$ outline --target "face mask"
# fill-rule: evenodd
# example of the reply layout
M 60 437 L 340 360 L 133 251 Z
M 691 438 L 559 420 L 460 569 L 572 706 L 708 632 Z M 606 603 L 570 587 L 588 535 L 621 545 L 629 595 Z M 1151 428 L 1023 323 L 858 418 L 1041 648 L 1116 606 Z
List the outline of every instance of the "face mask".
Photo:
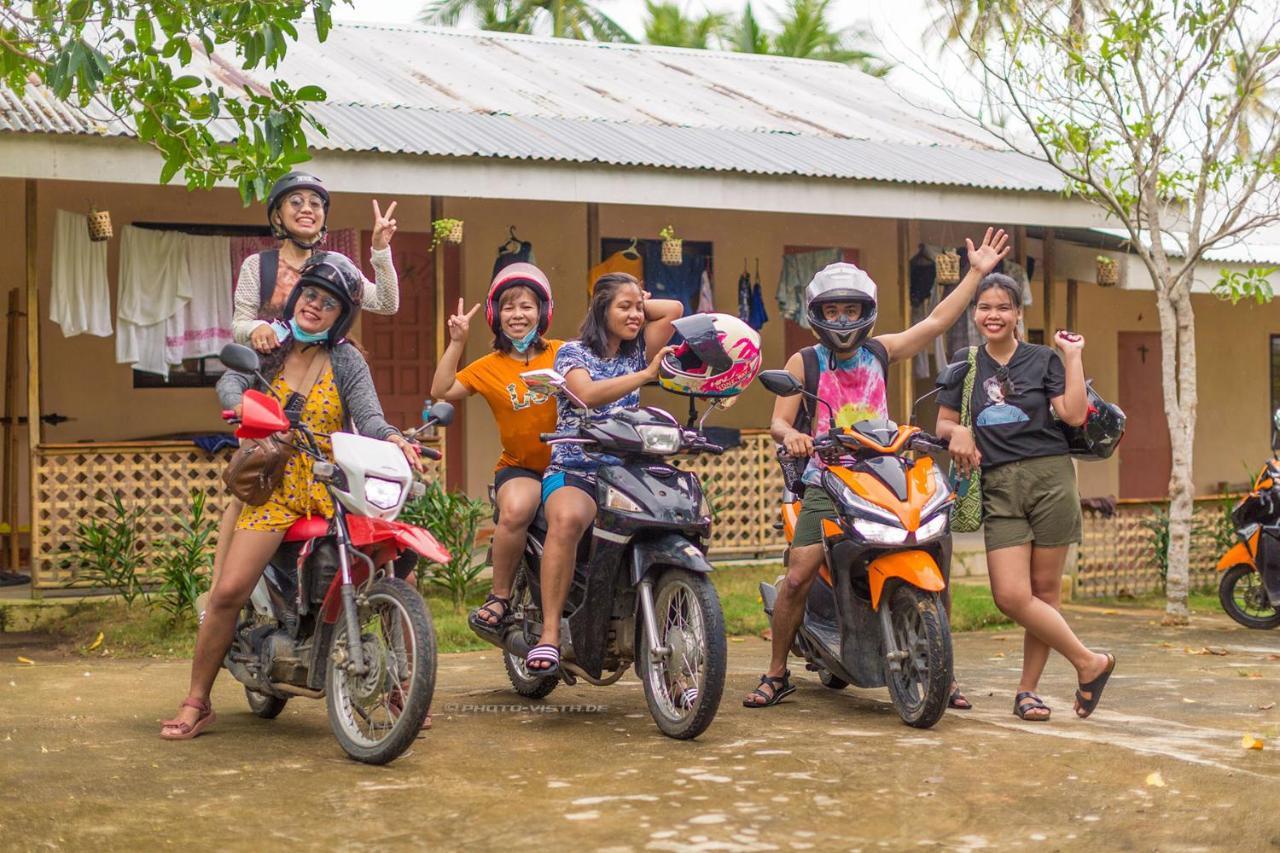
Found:
M 294 339 L 301 343 L 313 344 L 323 342 L 327 340 L 329 336 L 329 329 L 319 333 L 310 333 L 300 328 L 295 320 L 291 319 L 289 322 L 291 331 Z
M 538 335 L 538 331 L 536 327 L 527 332 L 527 334 L 520 338 L 515 338 L 504 332 L 504 334 L 511 343 L 517 352 L 523 354 L 532 344 Z

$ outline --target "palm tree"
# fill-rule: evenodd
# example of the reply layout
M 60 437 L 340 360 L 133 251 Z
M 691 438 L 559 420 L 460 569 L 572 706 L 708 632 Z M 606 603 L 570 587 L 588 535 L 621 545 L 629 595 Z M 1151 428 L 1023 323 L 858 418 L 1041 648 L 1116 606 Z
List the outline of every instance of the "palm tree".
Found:
M 723 40 L 730 30 L 729 18 L 726 14 L 708 12 L 700 16 L 686 15 L 679 4 L 670 0 L 645 0 L 648 17 L 645 23 L 645 41 L 651 44 L 685 48 L 708 49 L 712 39 Z
M 1256 154 L 1251 132 L 1251 125 L 1272 126 L 1276 123 L 1278 112 L 1275 106 L 1277 91 L 1259 76 L 1259 70 L 1273 62 L 1279 46 L 1255 44 L 1231 57 L 1230 66 L 1236 89 L 1241 93 L 1240 102 L 1241 110 L 1237 119 L 1236 136 L 1237 155 L 1246 159 Z
M 855 42 L 866 38 L 866 33 L 850 28 L 834 28 L 828 18 L 833 0 L 789 0 L 786 14 L 780 17 L 781 29 L 774 38 L 771 54 L 830 61 L 856 65 L 866 72 L 878 76 L 886 74 L 890 68 L 870 52 L 856 47 Z
M 753 13 L 751 3 L 747 1 L 742 16 L 733 32 L 730 42 L 731 49 L 737 52 L 760 54 L 771 54 L 770 38 Z
M 587 0 L 433 0 L 420 12 L 419 19 L 423 23 L 455 26 L 467 18 L 486 30 L 528 33 L 542 33 L 556 37 L 609 42 L 634 42 L 633 38 L 615 21 L 598 8 L 600 4 Z

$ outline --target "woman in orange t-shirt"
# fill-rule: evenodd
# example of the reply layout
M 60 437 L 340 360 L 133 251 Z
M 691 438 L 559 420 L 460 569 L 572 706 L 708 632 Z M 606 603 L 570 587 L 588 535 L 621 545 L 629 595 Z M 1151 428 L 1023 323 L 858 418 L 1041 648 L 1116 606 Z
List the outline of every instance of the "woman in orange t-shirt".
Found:
M 456 402 L 478 392 L 489 405 L 497 421 L 502 449 L 496 467 L 494 480 L 498 519 L 492 546 L 493 571 L 492 590 L 483 605 L 469 615 L 469 624 L 481 631 L 496 632 L 510 613 L 512 584 L 524 547 L 526 532 L 540 505 L 542 475 L 550 460 L 550 448 L 540 441 L 539 434 L 555 430 L 557 411 L 554 399 L 528 390 L 519 374 L 529 370 L 552 369 L 562 341 L 544 339 L 554 308 L 550 284 L 545 274 L 533 264 L 517 263 L 502 268 L 492 281 L 485 305 L 487 322 L 494 333 L 493 351 L 458 371 L 471 320 L 481 306 L 477 305 L 464 314 L 464 302 L 460 298 L 457 313 L 448 320 L 449 343 L 434 374 L 431 392 L 435 398 Z

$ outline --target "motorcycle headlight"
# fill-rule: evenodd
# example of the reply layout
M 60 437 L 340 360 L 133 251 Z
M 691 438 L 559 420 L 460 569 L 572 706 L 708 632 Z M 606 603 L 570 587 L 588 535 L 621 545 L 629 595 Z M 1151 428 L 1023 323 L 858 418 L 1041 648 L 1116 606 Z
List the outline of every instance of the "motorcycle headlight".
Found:
M 866 541 L 881 544 L 899 544 L 905 542 L 908 533 L 903 527 L 897 527 L 861 518 L 856 518 L 853 523 L 854 528 Z
M 680 449 L 681 441 L 680 429 L 675 426 L 649 425 L 643 425 L 636 428 L 642 441 L 644 452 L 658 454 L 674 454 Z
M 829 491 L 845 506 L 854 513 L 883 521 L 896 526 L 900 526 L 900 521 L 893 513 L 857 495 L 846 485 L 831 473 L 826 471 L 824 481 Z
M 916 530 L 916 538 L 917 542 L 923 542 L 934 538 L 946 532 L 947 528 L 948 515 L 945 511 L 938 514 L 922 525 Z
M 365 499 L 370 503 L 382 509 L 393 509 L 399 503 L 403 490 L 402 484 L 394 481 L 371 477 L 365 480 Z
M 605 507 L 612 510 L 630 512 L 640 512 L 642 509 L 639 504 L 627 495 L 619 490 L 611 486 L 607 486 L 604 495 L 604 503 Z

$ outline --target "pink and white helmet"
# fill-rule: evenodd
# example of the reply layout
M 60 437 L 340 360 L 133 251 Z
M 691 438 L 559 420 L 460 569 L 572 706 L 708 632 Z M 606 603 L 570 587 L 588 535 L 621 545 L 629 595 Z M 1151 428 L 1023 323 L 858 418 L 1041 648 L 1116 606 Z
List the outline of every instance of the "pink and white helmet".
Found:
M 762 366 L 761 342 L 758 333 L 736 316 L 718 313 L 703 313 L 684 317 L 674 322 L 675 329 L 685 340 L 663 359 L 659 368 L 659 384 L 667 390 L 683 395 L 703 397 L 731 397 L 741 393 L 756 377 Z
M 554 301 L 549 280 L 543 271 L 532 264 L 520 262 L 507 265 L 499 270 L 493 279 L 486 300 L 486 322 L 495 333 L 499 332 L 498 303 L 502 293 L 512 287 L 521 286 L 530 288 L 539 300 L 540 309 L 539 314 L 538 335 L 545 334 L 553 317 L 554 309 Z

